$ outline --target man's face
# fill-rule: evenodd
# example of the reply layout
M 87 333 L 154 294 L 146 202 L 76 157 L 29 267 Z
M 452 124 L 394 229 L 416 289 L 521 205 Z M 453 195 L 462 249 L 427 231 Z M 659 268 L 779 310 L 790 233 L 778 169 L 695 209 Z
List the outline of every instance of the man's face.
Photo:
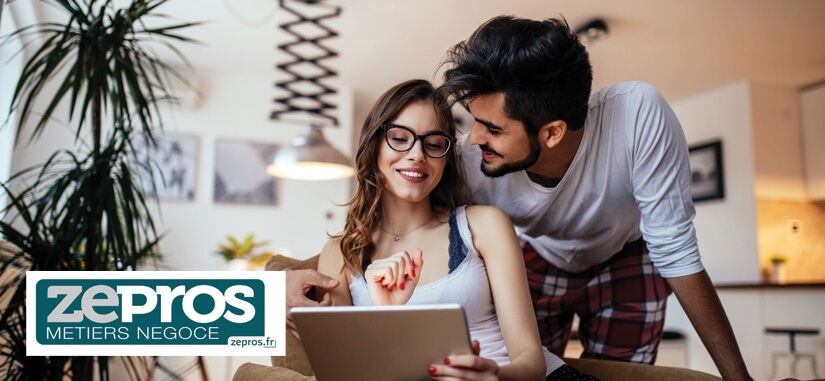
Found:
M 499 177 L 509 173 L 527 169 L 537 161 L 541 152 L 541 146 L 537 138 L 528 135 L 522 122 L 509 118 L 504 111 L 505 98 L 503 92 L 475 98 L 468 103 L 468 108 L 474 119 L 468 139 L 469 143 L 480 147 L 482 151 L 481 171 L 488 177 Z

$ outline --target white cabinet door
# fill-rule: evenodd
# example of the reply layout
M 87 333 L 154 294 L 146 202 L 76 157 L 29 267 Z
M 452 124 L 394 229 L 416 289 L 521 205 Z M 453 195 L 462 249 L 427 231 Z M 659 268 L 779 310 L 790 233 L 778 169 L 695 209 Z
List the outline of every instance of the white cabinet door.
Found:
M 805 166 L 808 197 L 813 200 L 825 200 L 825 84 L 821 84 L 814 87 L 805 89 L 801 93 L 802 132 L 805 154 Z

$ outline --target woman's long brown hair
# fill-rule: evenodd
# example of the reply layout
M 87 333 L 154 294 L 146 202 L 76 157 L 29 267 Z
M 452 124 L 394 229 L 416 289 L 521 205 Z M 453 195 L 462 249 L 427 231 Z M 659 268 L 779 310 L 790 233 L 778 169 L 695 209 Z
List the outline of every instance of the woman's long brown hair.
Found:
M 343 231 L 332 238 L 340 238 L 340 249 L 343 254 L 345 267 L 352 274 L 362 273 L 361 265 L 366 257 L 370 259 L 376 247 L 371 238 L 373 231 L 379 225 L 382 214 L 382 198 L 385 187 L 385 180 L 378 168 L 377 162 L 379 149 L 384 142 L 381 125 L 394 120 L 409 103 L 416 101 L 423 101 L 431 103 L 434 109 L 437 122 L 442 131 L 453 137 L 457 134 L 453 115 L 446 101 L 436 95 L 434 86 L 426 80 L 410 80 L 394 86 L 382 95 L 373 107 L 362 127 L 356 157 L 356 190 L 351 200 L 345 204 L 349 206 Z M 469 197 L 465 189 L 456 147 L 452 147 L 446 156 L 447 161 L 441 181 L 430 194 L 430 202 L 434 212 L 454 209 L 466 203 Z

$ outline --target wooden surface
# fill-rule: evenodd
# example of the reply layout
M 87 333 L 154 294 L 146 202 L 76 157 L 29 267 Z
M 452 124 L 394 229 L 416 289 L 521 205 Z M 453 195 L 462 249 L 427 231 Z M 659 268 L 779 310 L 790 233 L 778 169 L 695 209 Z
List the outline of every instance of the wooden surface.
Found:
M 791 289 L 804 288 L 808 289 L 813 288 L 821 288 L 825 289 L 825 281 L 814 281 L 810 282 L 792 282 L 779 284 L 766 282 L 764 283 L 741 283 L 719 284 L 714 285 L 716 289 Z

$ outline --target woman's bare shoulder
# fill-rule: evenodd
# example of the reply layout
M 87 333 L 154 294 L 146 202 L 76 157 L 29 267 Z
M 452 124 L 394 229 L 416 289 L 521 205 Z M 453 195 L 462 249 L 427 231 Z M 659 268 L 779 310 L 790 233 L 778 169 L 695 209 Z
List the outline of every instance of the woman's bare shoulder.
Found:
M 468 221 L 472 225 L 476 225 L 480 227 L 491 225 L 494 227 L 500 227 L 501 224 L 512 225 L 510 219 L 503 210 L 495 206 L 489 205 L 474 205 L 465 207 L 465 211 Z
M 340 237 L 330 237 L 325 243 L 322 249 L 321 254 L 327 253 L 327 255 L 332 254 L 336 254 L 341 255 L 340 242 L 341 241 Z
M 332 238 L 328 239 L 321 251 L 319 261 L 319 271 L 328 275 L 341 268 L 342 268 L 344 262 L 342 252 L 340 248 L 340 238 Z

